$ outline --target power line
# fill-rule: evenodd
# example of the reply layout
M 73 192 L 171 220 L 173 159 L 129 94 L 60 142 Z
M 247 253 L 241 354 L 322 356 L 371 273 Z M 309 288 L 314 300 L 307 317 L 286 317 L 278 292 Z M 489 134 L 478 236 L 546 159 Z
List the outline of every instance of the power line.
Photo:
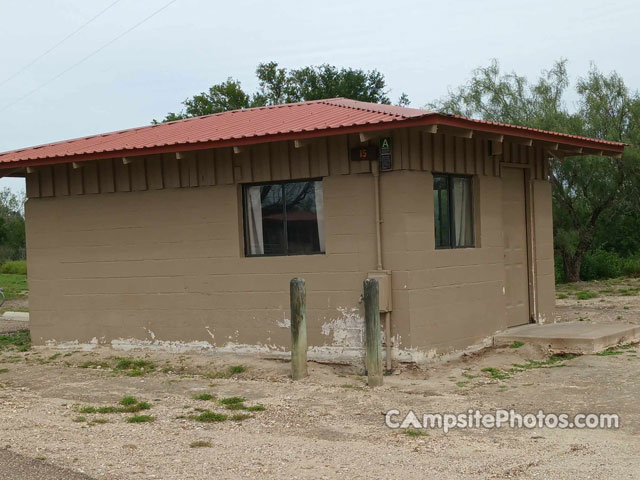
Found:
M 10 107 L 30 96 L 75 68 L 89 59 L 141 25 L 177 1 L 178 0 L 171 0 L 163 6 L 114 38 L 84 57 L 80 60 L 42 84 L 30 91 L 24 95 L 9 103 L 0 109 L 1 113 Z
M 113 2 L 75 30 L 27 64 L 25 65 L 13 74 L 0 82 L 0 86 L 2 86 L 26 70 L 38 61 L 47 55 L 70 38 L 78 33 L 88 25 L 98 18 L 108 10 L 121 1 L 122 0 L 116 0 Z

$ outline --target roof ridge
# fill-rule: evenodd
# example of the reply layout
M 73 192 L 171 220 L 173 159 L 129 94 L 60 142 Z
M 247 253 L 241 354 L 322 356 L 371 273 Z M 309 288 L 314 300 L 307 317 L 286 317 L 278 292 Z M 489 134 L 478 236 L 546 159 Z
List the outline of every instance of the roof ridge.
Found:
M 348 97 L 335 97 L 333 98 L 321 100 L 322 103 L 333 106 L 337 106 L 342 108 L 346 108 L 354 110 L 364 111 L 372 113 L 380 113 L 385 115 L 389 115 L 395 117 L 399 117 L 406 118 L 405 116 L 398 114 L 387 112 L 381 109 L 367 108 L 357 105 L 348 105 L 344 103 L 335 102 L 335 100 L 347 100 L 358 104 L 373 105 L 381 105 L 371 102 L 367 102 L 346 98 Z

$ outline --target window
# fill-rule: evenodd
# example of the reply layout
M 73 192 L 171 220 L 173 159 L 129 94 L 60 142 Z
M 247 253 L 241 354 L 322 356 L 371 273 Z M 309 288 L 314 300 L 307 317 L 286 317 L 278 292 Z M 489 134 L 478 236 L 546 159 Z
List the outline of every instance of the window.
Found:
M 244 191 L 245 252 L 247 256 L 297 255 L 324 253 L 324 218 L 322 180 L 312 181 L 277 183 L 245 186 Z
M 447 175 L 434 175 L 434 207 L 435 241 L 436 248 L 461 248 L 474 246 L 472 191 L 472 180 L 470 176 Z

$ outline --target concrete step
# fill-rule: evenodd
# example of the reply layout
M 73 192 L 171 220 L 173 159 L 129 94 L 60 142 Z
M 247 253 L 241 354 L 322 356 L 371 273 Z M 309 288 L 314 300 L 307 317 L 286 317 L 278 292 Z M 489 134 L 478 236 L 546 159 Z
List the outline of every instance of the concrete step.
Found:
M 27 312 L 21 312 L 7 311 L 1 316 L 2 320 L 19 321 L 28 322 L 29 320 L 29 313 Z
M 516 341 L 532 344 L 540 345 L 556 352 L 587 354 L 599 353 L 609 347 L 620 344 L 632 343 L 640 340 L 640 325 L 626 324 L 594 324 L 582 322 L 568 322 L 564 323 L 544 324 L 543 325 L 533 324 L 514 327 L 494 335 L 494 346 L 507 346 Z

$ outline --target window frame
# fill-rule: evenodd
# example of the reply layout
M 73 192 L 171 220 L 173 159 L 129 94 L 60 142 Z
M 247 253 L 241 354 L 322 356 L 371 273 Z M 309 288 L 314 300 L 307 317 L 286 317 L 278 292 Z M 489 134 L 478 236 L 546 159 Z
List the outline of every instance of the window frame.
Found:
M 242 184 L 241 192 L 242 198 L 242 226 L 244 250 L 244 256 L 248 258 L 263 257 L 282 257 L 299 256 L 322 255 L 326 255 L 326 246 L 324 251 L 304 253 L 288 253 L 288 225 L 286 207 L 286 191 L 283 185 L 293 183 L 308 183 L 319 182 L 323 183 L 323 177 L 313 177 L 315 178 L 277 181 L 273 181 L 249 183 Z M 247 192 L 249 188 L 259 186 L 266 186 L 268 185 L 279 185 L 283 186 L 282 193 L 284 224 L 285 253 L 274 253 L 252 254 L 249 250 L 247 230 Z
M 447 181 L 449 220 L 449 244 L 442 246 L 435 245 L 435 231 L 436 227 L 435 216 L 435 204 L 433 209 L 434 227 L 434 244 L 436 250 L 442 250 L 476 248 L 476 231 L 475 226 L 476 222 L 475 215 L 475 193 L 473 175 L 457 174 L 434 172 L 432 175 L 434 179 L 432 186 L 433 191 L 435 191 L 435 177 L 445 177 Z M 454 207 L 453 198 L 453 178 L 460 178 L 469 179 L 469 183 L 471 203 L 471 210 L 470 214 L 472 234 L 472 245 L 456 246 L 454 241 L 455 235 Z

